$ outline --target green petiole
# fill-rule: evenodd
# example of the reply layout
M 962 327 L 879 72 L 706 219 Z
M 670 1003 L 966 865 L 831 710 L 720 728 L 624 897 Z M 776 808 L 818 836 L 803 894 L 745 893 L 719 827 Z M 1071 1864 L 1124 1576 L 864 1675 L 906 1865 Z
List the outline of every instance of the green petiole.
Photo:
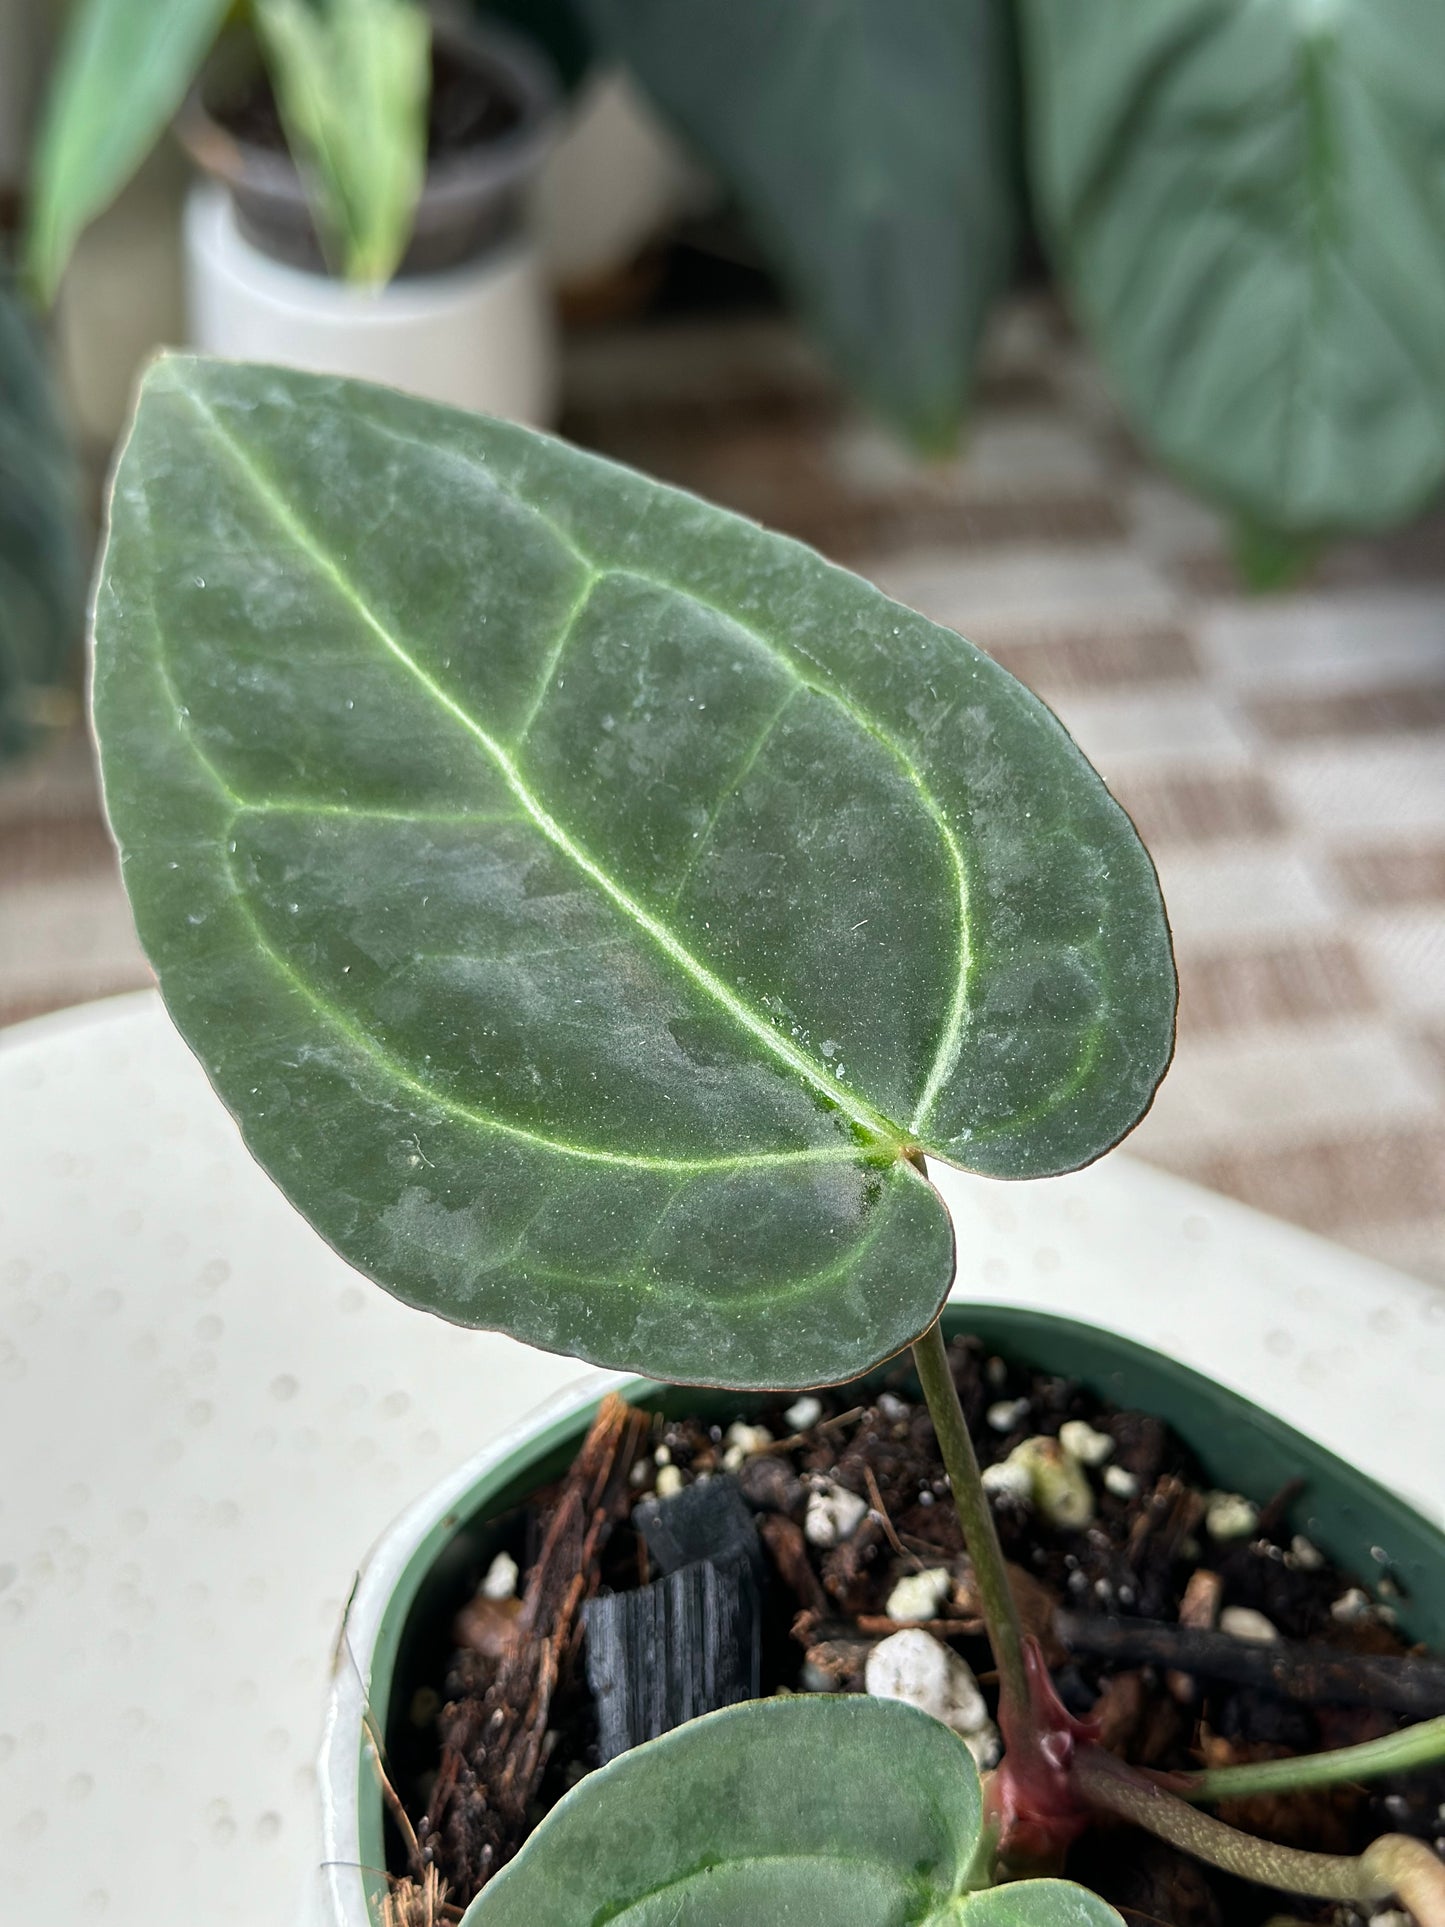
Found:
M 1183 1780 L 1171 1780 L 1171 1787 L 1187 1800 L 1204 1803 L 1268 1793 L 1282 1793 L 1402 1773 L 1445 1760 L 1445 1720 L 1442 1716 L 1358 1745 L 1302 1757 L 1260 1762 L 1210 1770 Z

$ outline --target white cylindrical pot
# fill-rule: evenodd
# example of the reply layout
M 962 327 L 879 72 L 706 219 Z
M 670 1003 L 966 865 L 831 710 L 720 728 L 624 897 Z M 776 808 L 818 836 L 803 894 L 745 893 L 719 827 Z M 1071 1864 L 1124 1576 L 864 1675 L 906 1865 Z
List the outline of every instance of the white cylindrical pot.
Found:
M 554 418 L 557 400 L 557 358 L 553 318 L 535 247 L 521 235 L 472 263 L 436 274 L 407 276 L 374 291 L 274 260 L 253 246 L 239 231 L 231 197 L 221 185 L 200 181 L 190 191 L 185 212 L 185 268 L 189 339 L 200 350 L 230 358 L 272 362 L 385 383 L 454 406 L 543 426 Z

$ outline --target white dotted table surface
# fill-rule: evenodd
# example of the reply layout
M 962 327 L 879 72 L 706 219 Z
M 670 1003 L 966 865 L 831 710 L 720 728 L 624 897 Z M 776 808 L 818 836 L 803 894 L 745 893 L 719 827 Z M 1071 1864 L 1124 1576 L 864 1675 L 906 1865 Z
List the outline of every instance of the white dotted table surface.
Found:
M 173 1921 L 286 1924 L 298 1917 L 320 1853 L 313 1771 L 338 1624 L 359 1561 L 395 1514 L 580 1367 L 493 1335 L 458 1331 L 393 1301 L 329 1251 L 261 1173 L 151 992 L 40 1020 L 0 1035 L 0 1791 L 0 1919 L 163 1927 Z
M 321 1852 L 314 1773 L 337 1625 L 359 1563 L 396 1514 L 582 1369 L 490 1334 L 461 1332 L 395 1303 L 330 1253 L 262 1174 L 151 992 L 62 1013 L 0 1034 L 0 1888 L 0 1921 L 37 1918 L 138 1927 L 198 1918 L 221 1927 L 315 1917 Z M 1073 1177 L 1018 1188 L 938 1173 L 955 1216 L 964 1295 L 1086 1315 L 1214 1374 L 1445 1518 L 1445 1293 L 1117 1155 Z

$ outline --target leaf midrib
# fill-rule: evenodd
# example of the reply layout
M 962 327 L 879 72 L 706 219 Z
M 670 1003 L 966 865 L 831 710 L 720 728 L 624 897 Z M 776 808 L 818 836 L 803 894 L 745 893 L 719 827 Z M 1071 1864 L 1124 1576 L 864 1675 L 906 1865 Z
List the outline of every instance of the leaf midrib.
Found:
M 909 1141 L 896 1125 L 827 1075 L 826 1070 L 779 1033 L 623 888 L 574 841 L 530 789 L 507 749 L 437 682 L 384 623 L 289 504 L 282 492 L 198 393 L 183 383 L 177 385 L 261 500 L 274 522 L 325 578 L 381 646 L 402 665 L 435 704 L 466 730 L 490 757 L 508 789 L 536 828 L 687 976 L 770 1053 L 822 1095 L 830 1107 L 844 1113 L 874 1137 L 904 1153 Z M 965 972 L 961 969 L 944 1048 L 957 1049 L 957 1038 L 949 1034 L 962 1028 L 961 987 Z M 929 1103 L 947 1072 L 937 1056 L 924 1094 Z M 915 782 L 938 820 L 941 814 L 915 774 Z
M 578 544 L 571 532 L 538 504 L 492 474 L 488 481 L 498 492 L 538 521 L 575 560 L 584 576 L 550 651 L 513 747 L 520 749 L 540 710 L 581 613 L 602 580 L 626 578 L 677 595 L 741 632 L 788 676 L 796 689 L 806 690 L 835 704 L 859 730 L 874 739 L 905 775 L 942 842 L 954 877 L 957 918 L 957 962 L 948 1013 L 923 1090 L 908 1123 L 909 1134 L 920 1135 L 943 1087 L 957 1064 L 968 1016 L 968 988 L 973 961 L 969 930 L 969 886 L 962 850 L 942 808 L 907 750 L 891 733 L 832 685 L 826 666 L 794 639 L 792 647 L 822 680 L 816 684 L 807 678 L 788 654 L 755 625 L 697 591 L 630 564 L 601 564 Z M 376 433 L 427 456 L 435 456 L 435 447 L 371 416 L 367 425 Z M 206 411 L 220 433 L 225 434 L 213 411 Z M 746 769 L 731 780 L 734 788 Z

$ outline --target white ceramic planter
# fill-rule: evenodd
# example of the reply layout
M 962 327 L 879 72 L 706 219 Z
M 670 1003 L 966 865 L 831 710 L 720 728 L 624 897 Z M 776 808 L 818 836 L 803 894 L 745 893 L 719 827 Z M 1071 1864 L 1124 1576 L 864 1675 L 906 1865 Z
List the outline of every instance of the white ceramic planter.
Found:
M 467 266 L 432 275 L 410 275 L 373 292 L 275 261 L 255 248 L 239 231 L 230 197 L 217 183 L 195 184 L 186 203 L 184 234 L 188 332 L 195 347 L 224 357 L 274 362 L 380 382 L 458 407 L 543 426 L 553 420 L 557 399 L 556 329 L 535 246 L 522 236 Z
M 1438 1382 L 1445 1298 L 1164 1175 L 1116 1165 L 1120 1231 L 1112 1267 L 1095 1227 L 1076 1240 L 1084 1259 L 1071 1280 L 1008 1293 L 1008 1303 L 972 1305 L 982 1319 L 1046 1313 L 1086 1320 L 1102 1332 L 1150 1350 L 1166 1382 L 1181 1363 L 1227 1389 L 1218 1412 L 1193 1421 L 1237 1433 L 1218 1449 L 1232 1464 L 1226 1475 L 1248 1490 L 1250 1473 L 1278 1487 L 1280 1467 L 1298 1465 L 1280 1425 L 1234 1404 L 1241 1396 L 1334 1455 L 1341 1486 L 1306 1524 L 1325 1546 L 1354 1541 L 1353 1564 L 1368 1563 L 1371 1539 L 1392 1540 L 1388 1524 L 1371 1522 L 1370 1477 L 1397 1501 L 1396 1528 L 1415 1550 L 1417 1575 L 1429 1571 L 1436 1602 L 1445 1591 L 1439 1528 L 1445 1509 Z M 557 1445 L 605 1390 L 637 1383 L 613 1374 L 597 1374 L 564 1391 L 486 1447 L 398 1520 L 364 1565 L 346 1612 L 319 1766 L 324 1854 L 310 1927 L 375 1927 L 375 1830 L 363 1819 L 362 1802 L 373 1799 L 363 1723 L 373 1682 L 389 1683 L 399 1625 L 423 1567 L 456 1525 L 516 1476 L 518 1458 Z M 962 1227 L 979 1216 L 1005 1187 L 942 1174 Z M 1058 1270 L 1036 1222 L 1019 1233 L 1020 1256 L 1047 1260 L 1035 1269 L 1047 1281 Z M 1335 1342 L 1342 1327 L 1364 1328 L 1383 1341 L 1340 1356 Z M 1082 1232 L 1090 1210 L 1077 1190 L 1063 1201 L 1063 1224 Z M 1098 1289 L 1080 1291 L 1079 1273 L 1100 1269 Z M 1388 1409 L 1389 1426 L 1359 1420 Z M 1399 1524 L 1418 1511 L 1427 1527 Z M 1348 1404 L 1339 1395 L 1347 1378 L 1354 1393 Z M 386 1719 L 385 1703 L 372 1703 L 375 1719 Z M 1331 1271 L 1342 1297 L 1330 1302 Z

